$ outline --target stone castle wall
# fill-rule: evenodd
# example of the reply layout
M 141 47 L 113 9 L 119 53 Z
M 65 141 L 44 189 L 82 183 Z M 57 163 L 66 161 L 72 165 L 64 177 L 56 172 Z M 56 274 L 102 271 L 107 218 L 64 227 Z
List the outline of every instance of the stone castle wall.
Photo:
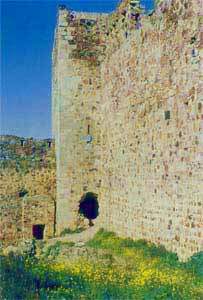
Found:
M 49 169 L 44 168 L 37 170 L 31 170 L 25 174 L 21 174 L 13 169 L 5 169 L 0 172 L 0 182 L 1 180 L 0 189 L 0 195 L 3 196 L 9 195 L 18 197 L 21 190 L 24 189 L 27 191 L 30 196 L 39 195 L 47 195 L 51 196 L 55 199 L 56 189 L 56 173 L 55 169 Z
M 47 238 L 53 236 L 55 228 L 55 203 L 56 185 L 55 170 L 43 168 L 38 170 L 31 170 L 26 174 L 21 174 L 13 169 L 5 169 L 1 171 L 0 178 L 0 234 L 0 239 L 4 246 L 12 244 L 15 245 L 22 239 L 29 239 L 33 237 L 32 226 L 36 224 L 44 224 L 45 226 L 44 237 Z M 25 196 L 21 195 L 22 190 L 29 193 Z
M 104 226 L 125 236 L 147 239 L 156 243 L 162 243 L 170 250 L 178 252 L 179 256 L 185 257 L 200 250 L 202 239 L 202 207 L 203 191 L 201 186 L 202 180 L 201 150 L 202 144 L 200 132 L 201 128 L 202 106 L 200 96 L 200 73 L 199 54 L 200 38 L 198 29 L 198 20 L 195 16 L 197 7 L 193 6 L 186 10 L 182 4 L 170 7 L 162 16 L 145 17 L 142 21 L 142 30 L 132 32 L 130 37 L 113 53 L 108 56 L 101 66 L 102 90 L 102 113 L 103 119 L 102 128 L 108 142 L 102 148 L 102 161 L 105 175 L 104 180 L 105 191 L 101 193 L 100 199 L 109 199 L 106 205 L 109 212 L 108 219 L 104 221 Z M 192 55 L 193 50 L 197 52 L 197 56 Z M 196 42 L 191 42 L 195 36 Z M 109 41 L 109 49 L 112 49 Z
M 21 201 L 20 203 L 18 198 L 14 196 L 0 196 L 0 220 L 1 218 L 0 227 L 0 239 L 2 244 L 5 245 L 14 244 L 19 240 L 22 238 L 22 203 Z
M 44 226 L 44 231 L 43 238 L 47 239 L 54 236 L 55 230 L 55 201 L 52 197 L 45 195 L 26 196 L 22 198 L 12 195 L 8 196 L 2 196 L 1 194 L 0 199 L 0 237 L 1 243 L 4 247 L 8 245 L 16 245 L 22 240 L 33 239 L 33 226 L 39 224 Z
M 22 205 L 22 235 L 23 239 L 32 239 L 33 237 L 33 225 L 36 225 L 40 224 L 44 226 L 44 237 L 45 239 L 53 237 L 55 232 L 55 205 L 54 200 L 52 197 L 45 195 L 37 195 L 35 196 L 25 196 L 22 200 L 23 204 Z
M 106 49 L 102 48 L 105 54 L 97 58 L 99 63 L 95 65 L 84 59 L 72 56 L 73 51 L 79 46 L 70 41 L 75 39 L 71 25 L 67 21 L 68 11 L 64 10 L 59 11 L 59 22 L 56 33 L 56 42 L 54 51 L 53 108 L 54 133 L 56 138 L 57 160 L 57 227 L 59 232 L 66 227 L 72 226 L 76 222 L 79 202 L 85 192 L 97 192 L 100 207 L 98 221 L 100 225 L 121 235 L 136 238 L 141 238 L 165 245 L 167 249 L 174 251 L 183 259 L 201 250 L 202 234 L 202 201 L 203 197 L 202 182 L 202 138 L 201 134 L 202 124 L 202 104 L 200 96 L 200 62 L 202 37 L 199 30 L 198 1 L 177 1 L 163 2 L 152 15 L 143 17 L 140 22 L 129 21 L 129 1 L 124 1 L 115 13 L 109 16 L 96 16 L 99 24 L 100 49 L 105 42 Z M 88 144 L 83 138 L 87 133 L 88 124 L 93 141 Z M 85 17 L 91 19 L 87 14 Z

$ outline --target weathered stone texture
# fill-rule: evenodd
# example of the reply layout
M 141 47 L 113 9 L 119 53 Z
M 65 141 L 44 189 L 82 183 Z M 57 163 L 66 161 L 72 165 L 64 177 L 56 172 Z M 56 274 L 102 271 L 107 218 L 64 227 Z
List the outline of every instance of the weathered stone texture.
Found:
M 202 201 L 203 197 L 202 180 L 202 103 L 200 81 L 200 66 L 202 37 L 199 30 L 198 1 L 177 1 L 163 2 L 152 16 L 142 17 L 140 29 L 135 29 L 132 23 L 125 25 L 121 11 L 127 7 L 129 1 L 124 1 L 113 16 L 100 16 L 100 22 L 107 25 L 106 30 L 100 29 L 99 34 L 106 44 L 105 55 L 96 66 L 85 60 L 72 58 L 71 53 L 77 46 L 69 44 L 68 39 L 74 39 L 72 28 L 67 22 L 67 10 L 59 11 L 59 22 L 56 34 L 56 42 L 54 51 L 53 108 L 54 133 L 56 138 L 57 160 L 57 228 L 59 232 L 66 227 L 72 226 L 77 219 L 78 203 L 85 192 L 97 192 L 100 206 L 100 213 L 98 220 L 102 226 L 123 236 L 142 238 L 165 245 L 167 249 L 177 252 L 182 259 L 186 259 L 192 254 L 201 250 L 202 238 Z M 87 133 L 88 124 L 93 138 L 92 143 L 87 143 L 83 138 Z M 114 29 L 105 35 L 113 18 L 115 24 Z
M 45 224 L 45 238 L 48 237 L 53 236 L 55 220 L 55 207 L 56 181 L 55 170 L 43 168 L 39 170 L 31 170 L 26 174 L 21 174 L 12 169 L 7 169 L 1 170 L 0 177 L 0 238 L 4 246 L 5 245 L 16 244 L 22 239 L 32 238 L 32 225 L 38 224 L 40 215 L 41 217 L 41 224 Z M 24 197 L 20 197 L 20 190 L 25 190 L 29 196 L 27 201 L 24 200 Z
M 26 196 L 21 198 L 14 196 L 1 196 L 0 199 L 0 239 L 4 246 L 14 244 L 12 245 L 16 245 L 20 240 L 25 239 L 33 239 L 33 225 L 41 224 L 45 225 L 44 230 L 44 238 L 54 237 L 55 223 L 55 202 L 53 198 L 49 196 L 45 195 L 38 195 L 36 196 Z
M 22 238 L 22 202 L 17 197 L 13 196 L 0 196 L 0 239 L 2 244 L 3 242 L 3 245 L 16 244 L 17 241 Z
M 19 196 L 20 189 L 25 189 L 30 196 L 39 195 L 48 195 L 55 198 L 56 190 L 56 173 L 55 169 L 42 168 L 38 170 L 36 169 L 29 170 L 29 172 L 25 174 L 21 174 L 13 169 L 2 169 L 0 173 L 0 196 Z
M 56 39 L 56 47 L 53 54 L 54 63 L 54 72 L 53 105 L 56 111 L 53 111 L 54 119 L 54 133 L 56 141 L 57 173 L 57 225 L 58 233 L 67 227 L 67 223 L 73 227 L 78 214 L 79 202 L 84 193 L 91 191 L 97 192 L 99 183 L 99 179 L 95 179 L 95 172 L 97 172 L 99 160 L 99 150 L 100 138 L 99 123 L 97 115 L 100 96 L 96 94 L 100 87 L 100 69 L 96 65 L 84 60 L 79 60 L 71 57 L 71 51 L 76 47 L 69 45 L 68 41 L 73 39 L 74 34 L 77 29 L 77 24 L 73 27 L 67 27 L 67 11 L 62 11 L 59 17 L 58 29 Z M 88 144 L 85 140 L 89 134 L 93 138 L 93 142 Z M 90 16 L 94 19 L 96 17 L 94 14 Z M 79 14 L 78 21 L 82 15 Z M 63 201 L 68 198 L 70 201 Z
M 44 229 L 44 238 L 48 238 L 53 237 L 54 233 L 55 219 L 55 208 L 54 199 L 48 196 L 44 195 L 38 195 L 36 196 L 31 196 L 33 197 L 26 196 L 23 198 L 22 217 L 22 233 L 23 239 L 32 239 L 33 237 L 33 225 L 41 224 L 45 226 Z

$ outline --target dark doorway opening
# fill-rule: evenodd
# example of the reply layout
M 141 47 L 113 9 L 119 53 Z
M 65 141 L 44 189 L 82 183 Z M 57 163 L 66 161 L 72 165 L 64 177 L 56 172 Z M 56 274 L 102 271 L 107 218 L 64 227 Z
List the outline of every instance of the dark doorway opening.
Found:
M 94 219 L 96 219 L 99 213 L 99 206 L 97 198 L 97 195 L 91 192 L 87 192 L 82 198 L 80 202 L 79 209 L 79 213 L 83 215 L 83 216 L 89 220 L 89 226 L 93 226 L 94 225 L 92 221 Z
M 33 225 L 32 229 L 33 237 L 37 239 L 38 240 L 42 240 L 44 236 L 44 231 L 45 225 L 43 224 L 35 224 L 37 225 Z

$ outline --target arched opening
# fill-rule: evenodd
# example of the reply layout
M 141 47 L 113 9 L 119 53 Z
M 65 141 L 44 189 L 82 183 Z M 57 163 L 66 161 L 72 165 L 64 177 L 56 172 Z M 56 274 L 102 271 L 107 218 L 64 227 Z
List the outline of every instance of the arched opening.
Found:
M 94 225 L 92 221 L 94 219 L 96 219 L 99 213 L 99 206 L 97 198 L 97 195 L 91 192 L 87 192 L 82 198 L 79 205 L 79 213 L 89 220 L 89 226 L 93 226 Z

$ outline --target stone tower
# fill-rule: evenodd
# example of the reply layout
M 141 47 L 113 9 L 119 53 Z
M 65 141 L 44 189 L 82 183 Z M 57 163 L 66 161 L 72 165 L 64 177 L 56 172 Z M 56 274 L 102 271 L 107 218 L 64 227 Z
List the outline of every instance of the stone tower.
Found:
M 100 24 L 105 22 L 106 14 L 93 14 L 81 13 L 73 14 L 63 7 L 60 7 L 58 14 L 58 22 L 55 35 L 55 44 L 53 54 L 53 133 L 56 140 L 57 158 L 57 231 L 61 232 L 64 228 L 73 227 L 77 224 L 77 219 L 80 201 L 88 191 L 97 195 L 101 177 L 99 173 L 100 153 L 100 120 L 99 113 L 101 80 L 98 54 L 102 49 L 101 40 Z
M 98 14 L 72 13 L 63 7 L 59 8 L 58 23 L 56 29 L 53 57 L 53 132 L 56 142 L 57 164 L 57 209 L 56 225 L 58 234 L 66 228 L 77 226 L 78 214 L 84 199 L 90 195 L 98 201 L 99 207 L 97 222 L 103 227 L 120 235 L 138 239 L 145 239 L 164 246 L 168 249 L 178 253 L 180 259 L 185 259 L 202 249 L 203 182 L 202 147 L 202 89 L 200 83 L 200 67 L 202 59 L 202 51 L 203 39 L 200 33 L 199 10 L 199 0 L 192 1 L 186 0 L 159 1 L 156 9 L 148 15 L 143 15 L 137 0 L 123 0 L 115 12 L 108 15 Z

